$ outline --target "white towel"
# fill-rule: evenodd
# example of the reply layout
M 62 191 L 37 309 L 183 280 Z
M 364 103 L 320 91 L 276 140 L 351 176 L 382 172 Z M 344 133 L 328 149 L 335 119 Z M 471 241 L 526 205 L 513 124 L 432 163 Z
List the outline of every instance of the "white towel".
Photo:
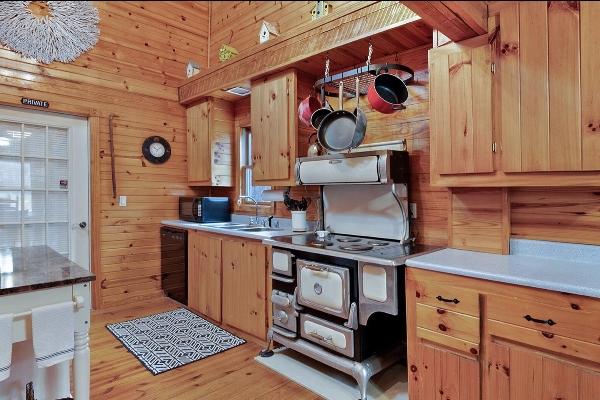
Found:
M 32 331 L 34 352 L 36 359 L 37 366 L 40 368 L 52 366 L 63 361 L 72 359 L 74 354 L 74 310 L 73 301 L 38 307 L 32 309 Z
M 0 382 L 8 378 L 10 374 L 12 351 L 12 342 L 13 320 L 13 314 L 4 314 L 0 316 Z

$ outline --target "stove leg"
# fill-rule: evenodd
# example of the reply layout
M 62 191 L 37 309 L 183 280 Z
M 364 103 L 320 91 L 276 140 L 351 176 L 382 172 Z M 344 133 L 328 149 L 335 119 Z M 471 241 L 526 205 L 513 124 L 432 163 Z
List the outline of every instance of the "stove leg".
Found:
M 367 362 L 366 364 L 360 363 L 355 363 L 352 368 L 352 375 L 356 380 L 358 384 L 360 393 L 360 400 L 367 400 L 367 388 L 368 382 L 373 373 L 371 366 Z
M 269 350 L 273 340 L 273 330 L 269 329 L 267 336 L 267 345 L 265 349 L 260 351 L 259 354 L 260 357 L 270 357 L 274 355 L 274 352 L 271 350 Z

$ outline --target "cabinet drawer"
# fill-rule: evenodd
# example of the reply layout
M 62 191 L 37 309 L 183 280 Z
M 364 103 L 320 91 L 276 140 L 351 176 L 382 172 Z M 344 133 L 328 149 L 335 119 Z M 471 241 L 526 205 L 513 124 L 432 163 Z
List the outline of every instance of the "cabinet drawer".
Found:
M 445 335 L 464 340 L 478 344 L 480 340 L 479 318 L 423 304 L 417 304 L 416 317 L 417 326 L 423 328 Z
M 600 325 L 600 312 L 596 310 L 586 311 L 563 307 L 498 295 L 490 294 L 487 300 L 488 319 L 500 321 L 538 331 L 593 343 L 600 344 L 598 329 Z
M 489 333 L 492 337 L 507 339 L 524 344 L 561 354 L 575 357 L 595 362 L 597 363 L 600 358 L 600 345 L 594 344 L 584 341 L 563 336 L 545 331 L 526 328 L 519 326 L 493 320 L 488 320 L 488 327 Z
M 436 282 L 421 280 L 417 282 L 417 290 L 415 294 L 417 303 L 419 303 L 441 308 L 477 317 L 479 317 L 479 297 L 477 292 L 473 290 L 457 287 L 444 285 Z

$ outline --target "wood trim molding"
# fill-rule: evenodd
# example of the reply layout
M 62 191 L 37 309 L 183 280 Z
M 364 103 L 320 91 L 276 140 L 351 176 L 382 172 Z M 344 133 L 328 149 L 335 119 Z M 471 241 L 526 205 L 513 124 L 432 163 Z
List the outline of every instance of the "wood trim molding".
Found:
M 101 184 L 100 179 L 100 117 L 95 109 L 95 115 L 89 117 L 90 163 L 90 216 L 91 220 L 90 235 L 90 246 L 91 252 L 90 257 L 91 271 L 96 277 L 96 281 L 92 282 L 91 288 L 92 308 L 97 309 L 101 306 L 101 285 L 102 279 L 100 245 L 100 228 L 101 192 L 100 188 Z
M 509 188 L 504 187 L 502 190 L 502 224 L 501 228 L 502 248 L 502 253 L 500 254 L 506 255 L 510 254 L 510 242 L 511 224 L 510 226 L 511 219 L 510 215 L 511 211 L 510 192 Z

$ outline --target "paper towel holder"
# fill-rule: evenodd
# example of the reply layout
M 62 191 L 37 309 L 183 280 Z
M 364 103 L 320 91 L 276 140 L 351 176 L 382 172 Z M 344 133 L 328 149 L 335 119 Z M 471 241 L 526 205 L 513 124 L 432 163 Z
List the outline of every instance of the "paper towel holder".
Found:
M 285 188 L 263 190 L 265 191 L 262 192 L 262 197 L 263 201 L 283 201 L 286 195 L 288 195 L 289 197 L 290 187 L 283 187 Z

